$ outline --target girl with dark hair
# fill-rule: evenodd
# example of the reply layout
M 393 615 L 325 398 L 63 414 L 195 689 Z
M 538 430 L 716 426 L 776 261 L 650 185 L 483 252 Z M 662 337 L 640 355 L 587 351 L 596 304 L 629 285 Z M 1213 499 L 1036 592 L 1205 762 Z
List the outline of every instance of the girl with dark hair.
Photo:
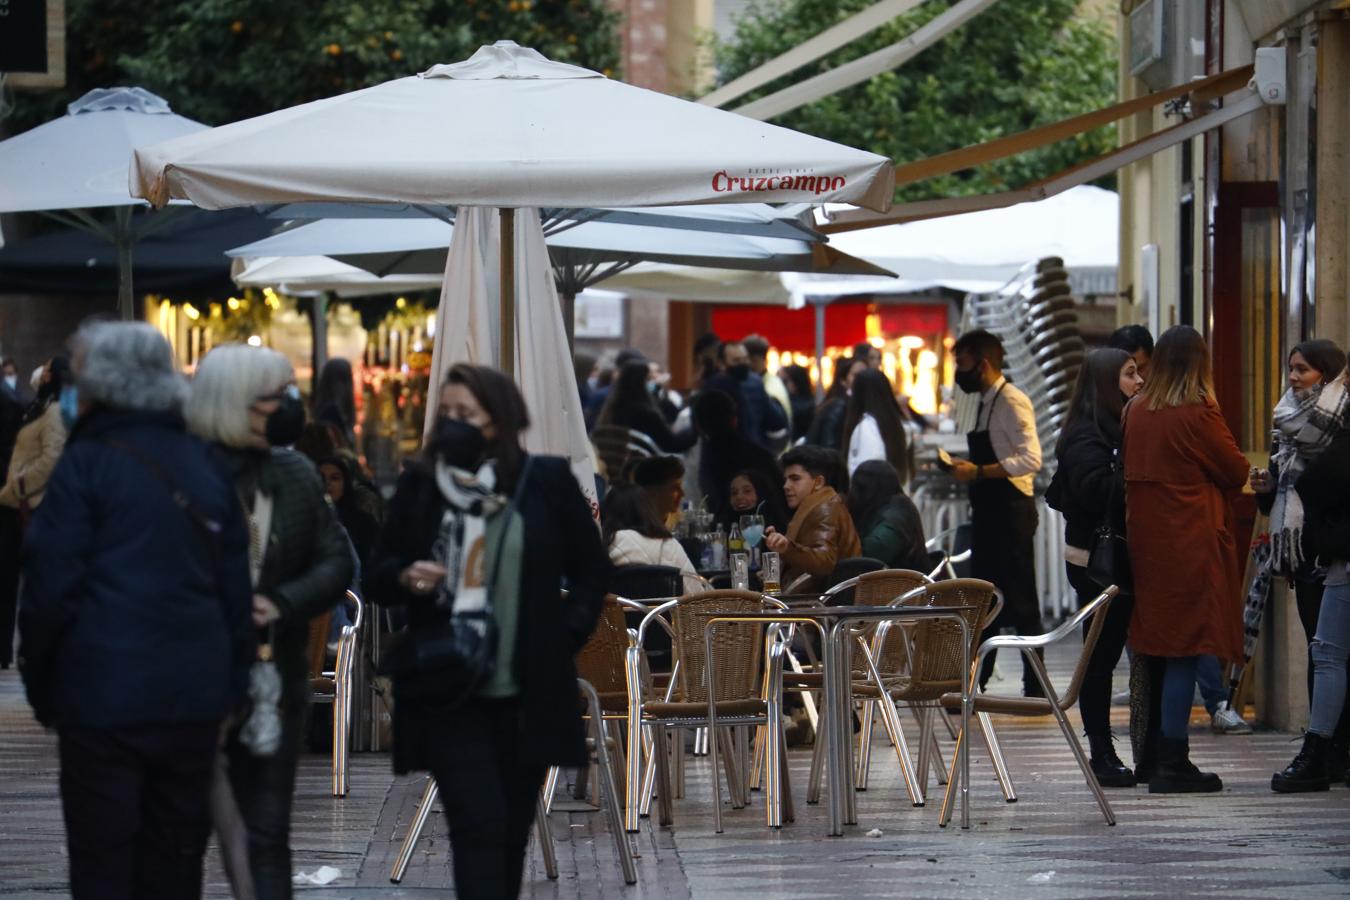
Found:
M 850 477 L 863 462 L 879 460 L 888 462 L 894 467 L 901 482 L 907 480 L 907 440 L 899 408 L 890 381 L 884 373 L 876 369 L 866 368 L 855 375 L 848 402 L 844 428 L 844 439 L 848 472 Z
M 838 450 L 843 447 L 844 422 L 851 388 L 856 375 L 867 368 L 866 361 L 850 357 L 846 357 L 836 361 L 834 368 L 834 378 L 815 416 L 807 436 L 807 444 Z
M 654 384 L 649 364 L 644 361 L 633 361 L 623 365 L 613 383 L 597 421 L 597 425 L 617 426 L 630 429 L 646 435 L 665 453 L 682 453 L 695 443 L 697 436 L 691 431 L 673 433 L 652 394 L 649 384 Z
M 748 468 L 737 473 L 731 481 L 729 498 L 730 512 L 723 524 L 729 525 L 734 521 L 738 522 L 741 515 L 758 514 L 764 517 L 766 527 L 772 527 L 781 532 L 786 531 L 789 518 L 781 483 L 772 482 L 763 471 Z
M 676 567 L 685 575 L 685 592 L 697 592 L 705 587 L 683 548 L 673 537 L 655 508 L 647 490 L 635 484 L 621 483 L 613 486 L 606 495 L 601 508 L 603 539 L 611 561 L 617 565 L 658 565 Z
M 335 357 L 327 361 L 322 369 L 312 397 L 313 418 L 317 421 L 331 421 L 341 429 L 348 447 L 355 446 L 354 429 L 356 418 L 352 364 L 345 358 Z
M 368 565 L 379 529 L 379 521 L 363 508 L 358 498 L 358 489 L 350 463 L 345 457 L 334 455 L 319 461 L 318 470 L 323 480 L 326 494 L 333 503 L 339 521 L 348 534 L 363 569 Z
M 1230 502 L 1248 480 L 1248 466 L 1215 401 L 1208 348 L 1199 333 L 1187 325 L 1170 327 L 1158 341 L 1141 395 L 1125 410 L 1122 451 L 1126 491 L 1127 540 L 1136 596 L 1128 640 L 1137 657 L 1149 657 L 1148 666 L 1160 671 L 1161 695 L 1150 699 L 1150 709 L 1158 707 L 1156 747 L 1146 750 L 1146 761 L 1152 762 L 1152 749 L 1158 751 L 1149 782 L 1150 793 L 1214 792 L 1223 789 L 1218 775 L 1200 772 L 1189 760 L 1188 730 L 1199 656 L 1207 654 L 1237 660 L 1243 652 L 1243 618 L 1234 598 L 1240 594 L 1238 551 L 1233 536 L 1235 530 Z
M 926 547 L 921 516 L 912 501 L 904 492 L 894 466 L 883 460 L 871 460 L 861 464 L 853 474 L 848 495 L 848 508 L 860 536 L 862 556 L 881 560 L 890 568 L 928 572 L 930 559 Z
M 414 652 L 388 651 L 385 662 L 394 675 L 394 764 L 396 772 L 431 770 L 449 819 L 456 895 L 501 898 L 518 896 L 535 804 L 548 766 L 582 766 L 589 762 L 577 698 L 573 656 L 587 640 L 599 615 L 611 568 L 585 500 L 565 458 L 526 455 L 520 441 L 530 419 L 521 393 L 507 376 L 486 367 L 457 364 L 440 390 L 438 420 L 422 460 L 408 466 L 402 474 L 365 580 L 368 597 L 376 603 L 406 605 L 410 624 L 402 647 L 443 646 L 447 625 L 476 631 L 489 660 L 454 682 L 443 669 L 418 667 Z
M 1082 606 L 1094 599 L 1103 588 L 1088 579 L 1086 565 L 1096 529 L 1114 512 L 1119 519 L 1110 523 L 1117 534 L 1124 531 L 1123 511 L 1124 481 L 1117 456 L 1121 441 L 1121 415 L 1127 399 L 1134 396 L 1143 384 L 1133 357 L 1124 350 L 1107 348 L 1091 352 L 1082 366 L 1056 450 L 1057 468 L 1045 499 L 1065 515 L 1065 554 L 1068 579 Z M 1114 749 L 1109 721 L 1113 671 L 1125 646 L 1134 602 L 1132 594 L 1121 593 L 1113 602 L 1089 662 L 1078 701 L 1090 750 L 1090 764 L 1100 784 L 1109 787 L 1129 787 L 1137 783 L 1135 773 L 1120 760 Z
M 779 373 L 788 391 L 791 406 L 792 438 L 793 443 L 807 437 L 816 413 L 816 403 L 814 391 L 809 372 L 805 367 L 797 365 L 790 365 L 780 368 Z
M 1346 393 L 1343 374 L 1347 356 L 1330 340 L 1312 340 L 1295 345 L 1289 356 L 1288 388 L 1274 409 L 1273 445 L 1268 469 L 1252 469 L 1251 480 L 1259 508 L 1269 516 L 1268 541 L 1258 544 L 1257 559 L 1260 568 L 1251 588 L 1254 595 L 1263 601 L 1276 577 L 1286 578 L 1294 588 L 1298 612 L 1310 648 L 1317 634 L 1326 573 L 1318 567 L 1311 546 L 1318 536 L 1311 532 L 1317 523 L 1306 522 L 1305 503 L 1295 485 L 1312 461 L 1320 457 L 1344 428 Z M 1350 714 L 1342 710 L 1329 742 L 1325 759 L 1337 780 L 1343 777 L 1350 754 Z M 1277 775 L 1273 784 L 1276 790 L 1296 790 L 1302 773 L 1292 765 L 1289 772 Z M 1313 694 L 1314 666 L 1310 657 L 1308 672 L 1309 702 Z

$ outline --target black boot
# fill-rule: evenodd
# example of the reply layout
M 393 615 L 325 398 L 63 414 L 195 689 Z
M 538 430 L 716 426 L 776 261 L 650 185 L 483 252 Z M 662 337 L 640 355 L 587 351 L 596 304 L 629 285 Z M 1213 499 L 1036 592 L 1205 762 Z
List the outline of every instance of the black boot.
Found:
M 1190 762 L 1188 741 L 1161 737 L 1158 744 L 1159 752 L 1156 767 L 1149 782 L 1149 793 L 1201 793 L 1222 791 L 1222 781 L 1216 774 L 1201 772 Z
M 1343 740 L 1339 740 L 1333 737 L 1329 745 L 1326 763 L 1328 778 L 1332 781 L 1338 781 L 1345 780 L 1350 774 L 1350 744 Z
M 1104 787 L 1132 787 L 1136 785 L 1135 773 L 1120 760 L 1114 749 L 1112 736 L 1109 731 L 1104 734 L 1087 734 L 1090 750 L 1090 766 L 1100 785 Z
M 1282 771 L 1273 776 L 1271 782 L 1271 790 L 1282 793 L 1291 793 L 1325 791 L 1329 789 L 1330 781 L 1327 764 L 1330 745 L 1329 738 L 1309 732 L 1305 736 L 1302 748 L 1290 764 Z

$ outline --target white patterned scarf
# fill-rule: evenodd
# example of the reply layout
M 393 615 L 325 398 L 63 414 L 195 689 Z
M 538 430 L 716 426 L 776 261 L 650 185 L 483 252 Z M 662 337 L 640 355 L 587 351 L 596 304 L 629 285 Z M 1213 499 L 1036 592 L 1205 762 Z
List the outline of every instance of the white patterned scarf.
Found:
M 486 519 L 507 505 L 507 498 L 497 493 L 495 465 L 490 460 L 473 473 L 437 462 L 435 472 L 437 484 L 447 504 L 442 520 L 438 539 L 433 549 L 433 557 L 441 561 L 447 571 L 436 602 L 440 608 L 449 610 L 457 617 L 465 613 L 480 614 L 489 609 Z M 485 630 L 485 624 L 478 622 L 475 626 Z
M 1343 379 L 1339 377 L 1324 385 L 1303 391 L 1287 390 L 1275 408 L 1272 459 L 1278 473 L 1276 493 L 1269 520 L 1271 550 L 1269 565 L 1272 572 L 1291 574 L 1304 562 L 1301 549 L 1301 534 L 1304 522 L 1304 510 L 1295 485 L 1309 462 L 1322 453 L 1345 425 L 1350 394 Z

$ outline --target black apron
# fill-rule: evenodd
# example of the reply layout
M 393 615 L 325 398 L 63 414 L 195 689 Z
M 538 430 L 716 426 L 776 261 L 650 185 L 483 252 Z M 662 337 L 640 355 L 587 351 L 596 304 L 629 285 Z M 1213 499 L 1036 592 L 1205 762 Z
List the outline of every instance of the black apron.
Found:
M 1034 498 L 1023 493 L 1007 478 L 977 479 L 967 485 L 972 514 L 972 575 L 994 583 L 1004 593 L 1005 607 L 989 631 L 991 635 L 1007 625 L 1022 635 L 1040 634 L 1041 625 L 1034 567 L 1034 540 L 1038 519 Z M 967 433 L 969 460 L 978 467 L 1000 463 L 992 445 L 989 423 L 1006 384 L 1006 379 L 989 403 L 987 412 L 983 400 L 977 413 L 975 429 Z M 994 657 L 993 652 L 987 656 L 980 683 L 986 682 L 993 667 Z M 1024 661 L 1024 681 L 1031 683 L 1035 681 Z

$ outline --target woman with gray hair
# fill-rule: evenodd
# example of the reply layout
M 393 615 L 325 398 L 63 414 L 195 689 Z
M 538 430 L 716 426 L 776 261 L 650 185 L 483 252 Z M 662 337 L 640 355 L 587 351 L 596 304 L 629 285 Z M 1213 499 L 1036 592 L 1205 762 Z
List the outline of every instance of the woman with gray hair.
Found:
M 260 657 L 274 659 L 282 681 L 280 712 L 282 725 L 279 746 L 266 748 L 236 729 L 226 743 L 230 782 L 248 833 L 249 866 L 256 895 L 261 900 L 291 897 L 291 855 L 288 843 L 292 794 L 303 727 L 311 693 L 307 655 L 310 620 L 335 607 L 354 577 L 349 543 L 335 517 L 313 464 L 290 448 L 305 425 L 305 412 L 289 361 L 275 350 L 243 345 L 220 345 L 205 356 L 197 369 L 185 414 L 191 431 L 218 445 L 250 524 L 249 570 L 252 578 L 252 617 L 260 645 Z
M 147 323 L 99 323 L 80 330 L 72 361 L 82 409 L 28 529 L 20 618 L 20 668 L 36 718 L 59 733 L 60 785 L 69 849 L 71 894 L 76 898 L 115 896 L 199 897 L 208 825 L 208 796 L 222 721 L 242 704 L 253 647 L 246 524 L 232 485 L 203 442 L 187 433 L 180 409 L 186 390 L 166 341 Z

